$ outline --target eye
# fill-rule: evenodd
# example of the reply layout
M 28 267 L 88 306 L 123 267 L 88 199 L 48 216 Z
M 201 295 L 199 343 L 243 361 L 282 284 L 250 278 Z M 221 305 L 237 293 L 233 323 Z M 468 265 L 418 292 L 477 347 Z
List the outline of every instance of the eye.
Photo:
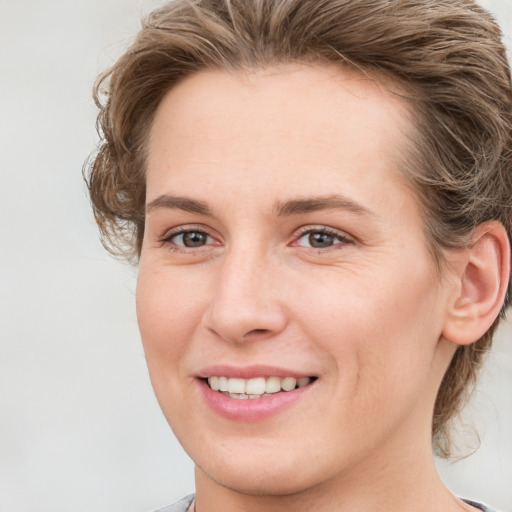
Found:
M 203 231 L 190 229 L 192 230 L 185 230 L 175 233 L 173 233 L 165 237 L 164 241 L 173 244 L 177 246 L 188 248 L 195 248 L 204 246 L 213 243 L 213 238 L 209 234 Z
M 334 246 L 343 244 L 352 243 L 352 240 L 338 232 L 327 228 L 315 228 L 313 229 L 309 229 L 301 234 L 297 240 L 296 245 L 316 249 L 327 249 Z

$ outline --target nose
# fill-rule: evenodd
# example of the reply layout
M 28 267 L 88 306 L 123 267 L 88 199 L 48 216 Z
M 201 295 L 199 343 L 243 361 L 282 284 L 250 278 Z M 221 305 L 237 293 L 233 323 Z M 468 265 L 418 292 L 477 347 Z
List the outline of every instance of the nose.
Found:
M 277 277 L 279 272 L 276 266 L 262 256 L 246 250 L 238 251 L 233 251 L 220 263 L 212 299 L 205 316 L 206 327 L 221 339 L 234 343 L 243 343 L 251 340 L 271 338 L 285 329 L 288 321 L 284 306 L 280 300 L 280 290 Z

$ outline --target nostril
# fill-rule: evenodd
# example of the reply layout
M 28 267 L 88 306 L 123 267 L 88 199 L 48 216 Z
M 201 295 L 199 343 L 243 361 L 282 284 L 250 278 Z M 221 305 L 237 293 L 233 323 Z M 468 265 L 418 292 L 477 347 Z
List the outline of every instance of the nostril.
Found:
M 256 335 L 260 334 L 264 334 L 268 332 L 268 330 L 264 329 L 253 329 L 245 334 L 245 336 Z

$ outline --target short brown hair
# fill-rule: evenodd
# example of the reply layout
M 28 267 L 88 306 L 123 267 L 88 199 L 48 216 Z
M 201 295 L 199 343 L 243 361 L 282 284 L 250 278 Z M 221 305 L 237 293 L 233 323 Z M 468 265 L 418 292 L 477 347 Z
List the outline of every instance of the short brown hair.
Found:
M 412 182 L 424 211 L 426 235 L 436 261 L 442 262 L 443 249 L 466 247 L 477 225 L 489 220 L 500 221 L 512 239 L 512 92 L 510 72 L 500 30 L 490 14 L 471 0 L 175 0 L 151 13 L 144 21 L 132 47 L 96 82 L 94 97 L 99 108 L 98 123 L 101 140 L 98 150 L 86 165 L 85 172 L 96 220 L 100 228 L 103 243 L 112 253 L 135 259 L 140 253 L 144 233 L 145 201 L 145 155 L 146 141 L 156 109 L 166 92 L 183 79 L 198 71 L 217 68 L 228 70 L 245 69 L 291 62 L 322 62 L 355 67 L 363 72 L 385 77 L 405 92 L 417 115 L 417 130 L 411 137 L 411 156 L 404 173 Z M 449 456 L 449 422 L 461 409 L 474 382 L 484 354 L 490 346 L 498 318 L 489 331 L 474 344 L 458 348 L 441 385 L 435 407 L 433 423 L 433 441 L 438 453 Z M 511 287 L 509 282 L 507 297 L 502 313 L 510 301 Z

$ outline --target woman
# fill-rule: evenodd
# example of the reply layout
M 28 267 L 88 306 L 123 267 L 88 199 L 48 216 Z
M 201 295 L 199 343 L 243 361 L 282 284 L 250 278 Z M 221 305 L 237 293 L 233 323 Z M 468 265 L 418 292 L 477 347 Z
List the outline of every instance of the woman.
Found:
M 95 214 L 107 248 L 138 260 L 137 314 L 151 379 L 163 413 L 196 467 L 196 494 L 165 511 L 294 510 L 336 511 L 491 510 L 482 505 L 455 498 L 437 476 L 432 451 L 449 455 L 449 424 L 462 405 L 510 297 L 510 259 L 512 175 L 512 86 L 499 30 L 486 11 L 469 1 L 309 0 L 177 0 L 150 14 L 132 47 L 99 82 L 96 89 L 103 141 L 91 164 L 88 181 Z M 108 77 L 108 95 L 102 100 L 100 90 Z

